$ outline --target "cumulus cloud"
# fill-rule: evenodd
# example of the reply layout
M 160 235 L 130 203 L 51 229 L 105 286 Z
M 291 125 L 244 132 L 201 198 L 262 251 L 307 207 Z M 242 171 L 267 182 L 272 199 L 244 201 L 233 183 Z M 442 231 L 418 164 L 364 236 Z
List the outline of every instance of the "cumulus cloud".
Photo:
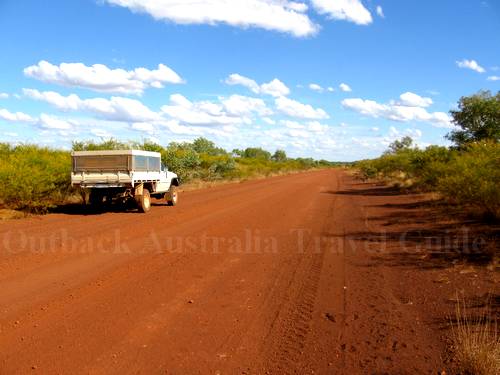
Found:
M 33 89 L 23 89 L 24 95 L 35 100 L 43 101 L 48 103 L 62 111 L 73 111 L 89 113 L 100 118 L 113 121 L 134 122 L 143 122 L 152 121 L 160 119 L 159 115 L 151 110 L 138 100 L 120 97 L 111 97 L 110 99 L 102 98 L 81 99 L 78 95 L 72 94 L 68 96 L 64 96 L 56 92 L 49 91 L 43 92 Z
M 371 100 L 366 100 L 358 98 L 351 98 L 349 99 L 344 99 L 342 102 L 343 107 L 373 118 L 384 118 L 395 121 L 402 122 L 416 121 L 423 122 L 428 122 L 437 127 L 452 128 L 451 120 L 448 114 L 443 112 L 428 112 L 424 107 L 411 106 L 403 105 L 399 103 L 381 104 Z
M 306 119 L 326 119 L 330 117 L 323 109 L 319 108 L 315 108 L 308 104 L 304 104 L 295 100 L 284 97 L 280 97 L 275 99 L 276 109 L 280 112 L 291 117 L 294 117 Z
M 268 117 L 263 117 L 262 120 L 269 125 L 275 125 L 276 123 L 276 121 Z
M 113 134 L 108 131 L 109 130 L 98 128 L 92 128 L 91 130 L 90 128 L 90 133 L 95 136 L 101 138 L 112 138 L 113 136 Z
M 304 125 L 296 121 L 288 120 L 282 120 L 279 122 L 287 128 L 292 129 L 304 129 Z
M 275 97 L 284 96 L 288 95 L 290 92 L 289 88 L 282 82 L 278 79 L 277 80 L 276 78 L 271 81 L 267 83 L 262 84 L 260 87 L 261 93 L 273 96 Z
M 5 109 L 0 109 L 0 119 L 10 122 L 19 122 L 30 123 L 35 121 L 36 120 L 29 115 L 21 112 L 10 112 L 9 110 Z
M 406 92 L 400 95 L 400 104 L 404 106 L 417 107 L 427 107 L 433 104 L 433 102 L 431 98 L 426 97 L 422 97 L 414 93 L 410 92 Z
M 318 13 L 327 15 L 329 18 L 337 20 L 346 20 L 361 25 L 367 25 L 373 22 L 371 13 L 366 9 L 360 0 L 311 0 L 313 6 L 318 12 Z
M 339 86 L 340 90 L 344 92 L 351 92 L 352 90 L 350 86 L 345 83 L 341 83 Z
M 9 94 L 5 93 L 0 93 L 0 99 L 7 99 L 9 98 Z
M 202 0 L 196 1 L 174 0 L 103 0 L 110 4 L 128 8 L 133 12 L 150 14 L 154 19 L 182 24 L 206 24 L 210 25 L 227 24 L 232 26 L 245 28 L 252 27 L 292 34 L 297 37 L 303 37 L 313 35 L 318 31 L 319 27 L 311 21 L 306 12 L 308 8 L 305 3 L 285 0 Z
M 146 88 L 163 88 L 165 84 L 179 84 L 183 82 L 182 78 L 174 71 L 170 68 L 160 63 L 156 70 L 151 70 L 141 67 L 129 71 L 122 69 L 111 69 L 104 65 L 98 64 L 87 66 L 81 63 L 63 63 L 58 66 L 42 60 L 36 65 L 30 66 L 24 69 L 24 74 L 28 77 L 36 79 L 45 82 L 70 87 L 75 87 L 93 90 L 99 92 L 127 94 L 142 94 Z
M 294 129 L 296 130 L 301 129 L 314 133 L 325 133 L 328 129 L 329 131 L 329 126 L 321 123 L 318 121 L 308 121 L 304 123 L 296 122 L 298 121 L 286 120 L 282 120 L 280 123 L 289 129 Z
M 324 90 L 324 88 L 319 85 L 315 83 L 312 83 L 308 85 L 309 89 L 314 90 L 312 91 L 323 92 Z
M 462 59 L 464 60 L 456 61 L 456 63 L 459 68 L 463 68 L 468 69 L 475 71 L 479 73 L 484 73 L 486 70 L 481 66 L 474 60 L 472 60 Z
M 154 125 L 150 123 L 144 122 L 140 122 L 136 123 L 133 123 L 131 126 L 132 129 L 135 130 L 146 133 L 151 134 L 155 133 L 156 130 Z
M 487 80 L 492 81 L 500 81 L 500 76 L 489 76 L 487 79 Z
M 37 123 L 41 128 L 45 129 L 64 130 L 68 130 L 72 129 L 75 124 L 74 122 L 67 121 L 54 116 L 45 114 L 41 114 L 39 119 Z
M 224 112 L 222 105 L 208 101 L 192 102 L 180 94 L 174 94 L 170 96 L 170 104 L 161 107 L 162 112 L 172 118 L 189 125 L 217 125 L 232 124 L 240 121 Z
M 307 130 L 308 130 L 315 133 L 324 133 L 329 129 L 328 125 L 324 124 L 319 123 L 321 122 L 315 121 L 311 121 L 307 123 Z
M 256 94 L 263 94 L 270 95 L 276 97 L 289 95 L 290 89 L 282 82 L 276 78 L 269 82 L 260 85 L 254 80 L 236 73 L 234 73 L 225 78 L 225 83 L 229 85 L 240 85 L 246 87 Z
M 203 101 L 193 102 L 180 94 L 174 94 L 170 96 L 170 104 L 161 107 L 162 112 L 169 117 L 178 121 L 181 123 L 191 125 L 235 125 L 245 123 L 251 123 L 251 119 L 255 114 L 262 115 L 267 115 L 272 114 L 272 111 L 266 107 L 264 101 L 258 98 L 254 98 L 237 95 L 233 95 L 228 98 L 219 98 L 219 102 Z
M 228 113 L 228 114 L 236 116 L 249 115 L 256 113 L 262 116 L 272 115 L 272 111 L 268 108 L 263 100 L 259 98 L 254 98 L 245 96 L 237 95 L 232 95 L 228 98 L 220 100 Z
M 385 18 L 384 11 L 383 13 L 383 9 L 379 4 L 376 8 L 376 12 L 379 17 L 384 18 Z

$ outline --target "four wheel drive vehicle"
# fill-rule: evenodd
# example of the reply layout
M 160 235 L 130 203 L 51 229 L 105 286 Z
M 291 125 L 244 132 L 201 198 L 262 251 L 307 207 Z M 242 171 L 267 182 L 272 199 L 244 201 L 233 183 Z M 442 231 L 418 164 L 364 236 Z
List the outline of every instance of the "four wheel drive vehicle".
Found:
M 146 213 L 151 207 L 151 197 L 165 200 L 167 204 L 173 206 L 177 204 L 178 196 L 177 188 L 181 182 L 175 173 L 169 171 L 161 162 L 161 153 L 136 150 L 114 150 L 110 151 L 72 151 L 72 167 L 71 182 L 72 186 L 80 186 L 85 196 L 89 195 L 89 204 L 98 206 L 104 203 L 109 204 L 116 200 L 124 203 L 128 201 L 135 201 L 140 211 Z

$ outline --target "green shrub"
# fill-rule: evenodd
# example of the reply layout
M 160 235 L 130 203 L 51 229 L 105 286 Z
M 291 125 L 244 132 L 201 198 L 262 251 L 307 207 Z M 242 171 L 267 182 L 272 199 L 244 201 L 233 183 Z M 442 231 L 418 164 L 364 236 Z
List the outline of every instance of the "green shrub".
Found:
M 222 155 L 214 156 L 206 154 L 201 154 L 201 162 L 200 166 L 203 172 L 203 173 L 200 177 L 207 180 L 216 180 L 226 178 L 232 176 L 231 172 L 236 169 L 236 162 L 231 156 L 227 155 Z
M 447 164 L 445 172 L 442 177 L 438 179 L 437 188 L 447 199 L 460 205 L 467 206 L 478 209 L 484 213 L 499 218 L 500 216 L 500 195 L 499 191 L 500 183 L 500 145 L 496 143 L 478 143 L 470 145 L 464 152 L 459 153 Z
M 2 187 L 0 191 L 0 201 L 2 205 L 10 208 L 35 212 L 45 212 L 55 205 L 64 201 L 70 191 L 70 181 L 71 161 L 69 152 L 49 149 L 33 145 L 22 145 L 13 147 L 2 143 L 0 147 L 0 183 Z
M 73 142 L 73 151 L 92 150 L 116 150 L 139 149 L 161 153 L 163 163 L 171 170 L 178 174 L 183 182 L 188 182 L 193 179 L 211 180 L 230 179 L 241 179 L 320 167 L 329 167 L 333 164 L 324 160 L 319 162 L 309 159 L 288 159 L 284 153 L 280 151 L 274 154 L 279 156 L 273 160 L 269 152 L 260 148 L 248 148 L 237 155 L 247 154 L 254 157 L 235 157 L 205 138 L 199 138 L 192 142 L 172 142 L 166 147 L 147 141 L 141 143 L 135 142 L 123 142 L 113 139 L 101 142 L 89 141 Z M 35 212 L 45 212 L 50 208 L 62 202 L 71 194 L 76 193 L 70 187 L 71 157 L 69 152 L 30 145 L 13 146 L 0 142 L 0 182 L 2 186 L 0 193 L 0 206 Z

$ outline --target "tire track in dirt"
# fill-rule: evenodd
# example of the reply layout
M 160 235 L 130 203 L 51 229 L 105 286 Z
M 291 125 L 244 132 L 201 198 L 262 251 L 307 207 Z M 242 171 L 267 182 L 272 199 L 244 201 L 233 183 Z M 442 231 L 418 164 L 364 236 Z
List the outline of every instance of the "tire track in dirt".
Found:
M 312 327 L 311 323 L 313 316 L 323 265 L 325 253 L 321 246 L 322 235 L 326 226 L 328 226 L 334 215 L 336 200 L 336 196 L 320 196 L 320 200 L 316 203 L 317 207 L 313 210 L 314 214 L 309 218 L 313 221 L 311 233 L 307 237 L 306 244 L 300 253 L 297 264 L 286 288 L 286 294 L 283 298 L 281 307 L 276 313 L 275 318 L 269 329 L 266 337 L 263 351 L 266 358 L 263 371 L 270 373 L 288 374 L 301 373 L 306 370 L 303 366 L 303 359 L 305 344 Z M 328 188 L 334 191 L 338 189 L 338 179 L 335 179 Z M 320 195 L 323 189 L 319 191 Z

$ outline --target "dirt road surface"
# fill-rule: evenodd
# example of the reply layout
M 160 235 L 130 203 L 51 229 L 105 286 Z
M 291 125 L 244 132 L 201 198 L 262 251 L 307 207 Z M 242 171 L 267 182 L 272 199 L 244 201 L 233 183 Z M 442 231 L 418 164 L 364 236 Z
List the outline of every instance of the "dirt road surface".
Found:
M 407 297 L 408 290 L 420 288 L 416 281 L 383 263 L 367 262 L 372 255 L 385 250 L 383 241 L 369 241 L 364 233 L 381 233 L 369 218 L 373 206 L 387 202 L 387 196 L 362 194 L 357 182 L 341 170 L 325 170 L 223 186 L 184 193 L 177 208 L 156 204 L 148 215 L 131 212 L 112 212 L 83 215 L 78 210 L 0 224 L 0 374 L 281 374 L 434 373 L 441 368 L 442 341 L 435 339 L 437 334 L 425 324 L 425 309 L 420 309 Z

